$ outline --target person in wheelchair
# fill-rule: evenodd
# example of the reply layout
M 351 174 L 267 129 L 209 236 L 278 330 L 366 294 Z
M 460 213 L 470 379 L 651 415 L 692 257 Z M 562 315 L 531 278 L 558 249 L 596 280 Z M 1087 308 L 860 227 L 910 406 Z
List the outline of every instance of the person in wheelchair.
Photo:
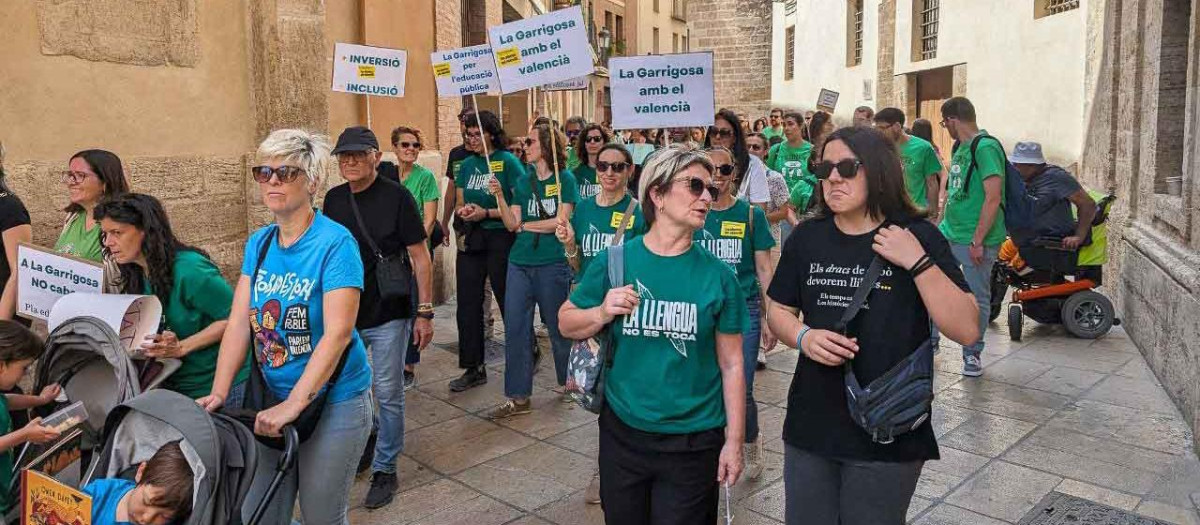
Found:
M 1071 174 L 1061 167 L 1047 163 L 1042 152 L 1042 146 L 1036 142 L 1018 142 L 1009 158 L 1020 173 L 1025 183 L 1027 192 L 1033 201 L 1033 227 L 1026 231 L 1013 231 L 1001 247 L 999 259 L 1007 263 L 1017 274 L 1029 279 L 1042 279 L 1052 282 L 1060 282 L 1067 274 L 1081 277 L 1077 263 L 1080 249 L 1092 243 L 1092 227 L 1098 211 L 1097 204 Z M 1093 278 L 1099 285 L 1099 274 Z

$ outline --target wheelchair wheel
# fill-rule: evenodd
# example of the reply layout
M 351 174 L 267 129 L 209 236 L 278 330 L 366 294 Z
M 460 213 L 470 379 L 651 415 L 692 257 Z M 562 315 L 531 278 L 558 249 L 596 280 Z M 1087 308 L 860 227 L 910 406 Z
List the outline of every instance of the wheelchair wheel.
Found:
M 989 321 L 994 321 L 998 318 L 1002 311 L 1003 303 L 1008 291 L 1008 281 L 999 263 L 993 266 L 990 286 L 991 296 L 990 314 Z
M 1017 304 L 1010 304 L 1008 314 L 1009 335 L 1011 340 L 1019 342 L 1022 336 L 1023 314 L 1021 306 Z
M 1092 339 L 1105 335 L 1113 326 L 1115 318 L 1115 310 L 1110 300 L 1103 295 L 1094 291 L 1088 290 L 1072 294 L 1064 303 L 1062 309 L 1062 323 L 1069 333 L 1079 338 Z

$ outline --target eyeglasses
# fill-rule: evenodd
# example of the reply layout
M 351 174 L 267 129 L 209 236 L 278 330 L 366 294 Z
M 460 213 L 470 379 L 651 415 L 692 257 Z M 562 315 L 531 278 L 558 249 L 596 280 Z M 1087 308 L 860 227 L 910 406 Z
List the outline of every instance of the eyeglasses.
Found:
M 483 138 L 482 137 L 482 133 L 478 131 L 472 132 L 467 131 L 463 133 L 464 138 L 477 139 Z
M 821 180 L 825 180 L 829 178 L 835 168 L 840 177 L 844 179 L 852 179 L 857 175 L 858 169 L 863 165 L 860 161 L 853 159 L 845 159 L 835 163 L 825 161 L 815 165 L 813 168 L 813 172 L 816 177 Z
M 761 151 L 766 149 L 766 148 L 760 145 L 756 144 L 748 144 L 747 146 L 750 151 Z
M 534 139 L 528 137 L 526 138 L 525 138 L 523 142 L 527 147 L 532 146 L 533 142 L 534 144 Z
M 875 128 L 880 130 L 884 130 L 888 129 L 894 125 L 893 123 L 884 122 L 880 121 L 876 121 L 874 124 Z
M 734 165 L 730 164 L 723 164 L 715 166 L 715 172 L 723 176 L 730 176 L 734 171 Z
M 281 166 L 277 168 L 273 168 L 269 166 L 256 166 L 251 168 L 251 173 L 255 181 L 259 183 L 268 183 L 274 175 L 282 183 L 290 183 L 294 181 L 301 175 L 305 173 L 305 170 L 294 166 Z
M 942 128 L 946 128 L 948 125 L 950 121 L 956 119 L 953 117 L 946 117 L 941 120 L 939 124 Z
M 566 130 L 565 133 L 567 137 L 572 138 L 578 136 L 581 131 L 579 130 Z
M 62 183 L 69 184 L 78 184 L 84 181 L 88 176 L 92 175 L 91 173 L 78 171 L 72 171 L 68 170 L 62 172 L 60 179 Z
M 721 128 L 711 127 L 708 135 L 722 137 L 730 137 L 734 135 L 734 130 L 727 128 Z
M 415 149 L 420 149 L 422 145 L 420 142 L 399 142 L 393 144 L 399 148 L 406 149 L 412 148 Z
M 356 151 L 354 152 L 344 152 L 336 155 L 339 163 L 348 165 L 352 164 L 367 163 L 369 158 L 375 151 Z
M 700 198 L 706 189 L 711 197 L 715 201 L 718 197 L 719 191 L 715 185 L 711 184 L 706 184 L 702 179 L 696 178 L 687 178 L 673 181 L 672 184 L 676 183 L 685 182 L 688 184 L 688 191 L 696 198 Z
M 593 135 L 585 138 L 585 143 L 603 143 L 605 139 L 601 136 Z
M 615 162 L 611 163 L 603 161 L 597 161 L 596 166 L 596 171 L 599 173 L 606 172 L 610 170 L 615 173 L 623 173 L 630 165 L 625 162 Z

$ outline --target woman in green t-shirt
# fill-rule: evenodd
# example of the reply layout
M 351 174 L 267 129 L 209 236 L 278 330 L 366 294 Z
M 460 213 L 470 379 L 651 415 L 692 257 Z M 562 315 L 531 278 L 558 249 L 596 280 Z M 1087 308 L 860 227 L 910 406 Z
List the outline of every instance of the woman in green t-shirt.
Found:
M 629 178 L 634 170 L 632 155 L 622 144 L 607 144 L 595 156 L 600 193 L 594 197 L 582 200 L 569 221 L 560 222 L 554 233 L 564 247 L 568 263 L 575 271 L 578 276 L 582 276 L 590 262 L 614 242 L 613 237 L 623 221 L 626 225 L 623 237 L 627 240 L 644 232 L 645 224 L 639 207 L 634 206 L 632 223 L 625 218 L 625 212 L 635 199 L 627 190 Z
M 147 357 L 180 359 L 183 365 L 162 383 L 166 388 L 196 399 L 207 396 L 213 383 L 220 341 L 225 330 L 233 299 L 233 291 L 216 266 L 203 250 L 184 244 L 175 237 L 165 211 L 157 199 L 146 194 L 129 193 L 102 201 L 94 210 L 94 220 L 98 223 L 104 247 L 119 266 L 121 288 L 119 293 L 156 295 L 164 308 L 159 333 L 149 335 L 144 342 L 136 342 Z M 240 400 L 249 368 L 244 365 L 237 375 L 226 406 L 241 406 Z
M 118 155 L 104 150 L 92 149 L 78 152 L 70 158 L 68 169 L 62 175 L 61 181 L 67 187 L 70 203 L 65 209 L 68 215 L 54 248 L 57 252 L 105 264 L 107 277 L 104 286 L 104 292 L 115 292 L 119 287 L 115 263 L 104 252 L 100 239 L 101 231 L 93 217 L 93 210 L 101 200 L 126 193 L 130 190 Z
M 605 405 L 599 419 L 599 463 L 605 516 L 607 523 L 648 523 L 657 516 L 672 516 L 672 523 L 713 523 L 717 520 L 718 484 L 733 485 L 741 474 L 745 421 L 745 379 L 743 375 L 742 334 L 748 321 L 745 301 L 736 277 L 720 259 L 693 243 L 693 234 L 702 228 L 718 190 L 712 183 L 713 163 L 705 154 L 673 146 L 650 155 L 639 183 L 639 201 L 650 231 L 623 244 L 624 282 L 608 283 L 608 257 L 595 259 L 560 312 L 560 327 L 567 338 L 586 339 L 611 329 L 613 360 L 605 379 Z
M 579 194 L 581 201 L 593 197 L 600 193 L 600 186 L 597 181 L 597 173 L 596 166 L 601 148 L 610 142 L 611 136 L 601 125 L 592 123 L 586 126 L 577 138 L 574 150 L 577 154 L 579 161 L 579 165 L 571 170 L 576 177 L 579 187 Z

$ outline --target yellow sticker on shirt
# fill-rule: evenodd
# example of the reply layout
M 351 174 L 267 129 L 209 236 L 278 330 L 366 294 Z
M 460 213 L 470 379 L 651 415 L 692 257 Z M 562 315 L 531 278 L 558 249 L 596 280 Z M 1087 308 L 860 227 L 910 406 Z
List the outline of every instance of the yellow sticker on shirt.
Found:
M 490 161 L 490 170 L 494 173 L 502 172 L 504 168 L 504 164 L 502 160 Z
M 552 184 L 546 186 L 545 195 L 547 197 L 553 197 L 559 195 L 559 188 L 558 184 Z
M 620 228 L 621 222 L 625 217 L 623 212 L 613 212 L 610 223 L 610 227 L 615 228 Z M 627 228 L 631 227 L 633 225 L 628 225 Z
M 742 222 L 722 221 L 721 226 L 720 235 L 723 237 L 730 237 L 743 238 L 745 235 L 746 223 Z

